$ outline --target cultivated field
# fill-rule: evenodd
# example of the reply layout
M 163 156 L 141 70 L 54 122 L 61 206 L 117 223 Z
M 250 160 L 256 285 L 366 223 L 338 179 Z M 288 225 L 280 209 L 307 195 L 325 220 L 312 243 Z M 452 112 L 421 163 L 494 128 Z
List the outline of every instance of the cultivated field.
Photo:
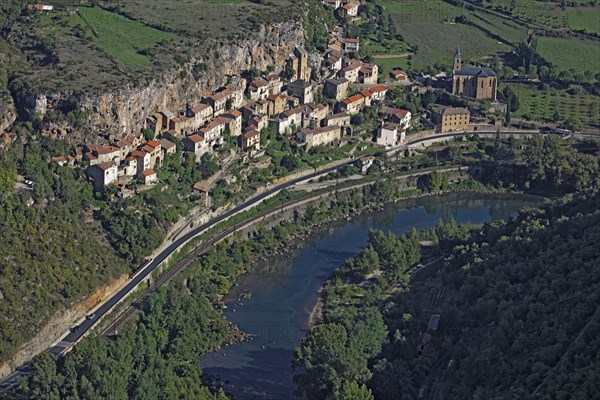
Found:
M 600 71 L 600 41 L 587 40 L 547 37 L 540 37 L 537 41 L 537 52 L 545 59 L 558 67 L 559 69 L 567 71 L 572 69 L 577 73 L 582 73 L 589 70 L 593 75 Z
M 567 10 L 568 27 L 575 30 L 580 30 L 585 29 L 587 32 L 600 34 L 600 7 L 569 7 Z
M 515 84 L 511 86 L 519 98 L 521 104 L 519 109 L 513 116 L 535 120 L 550 122 L 557 122 L 561 123 L 568 119 L 580 121 L 584 127 L 600 127 L 600 97 L 591 95 L 583 92 L 579 94 L 570 94 L 565 90 L 558 90 L 551 88 L 546 88 L 541 90 L 531 85 Z M 553 120 L 558 115 L 558 121 Z
M 489 8 L 502 13 L 536 25 L 541 25 L 550 28 L 562 28 L 566 27 L 566 16 L 564 10 L 560 8 L 560 3 L 556 2 L 529 0 L 491 0 Z

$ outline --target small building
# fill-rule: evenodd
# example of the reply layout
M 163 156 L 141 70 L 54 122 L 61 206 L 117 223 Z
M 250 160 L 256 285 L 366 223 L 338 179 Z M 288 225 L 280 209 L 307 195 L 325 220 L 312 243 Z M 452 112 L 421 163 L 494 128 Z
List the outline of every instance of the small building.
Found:
M 328 56 L 324 62 L 324 66 L 330 71 L 333 73 L 337 73 L 342 67 L 342 56 L 337 54 L 334 54 L 334 52 L 330 52 Z
M 349 114 L 346 112 L 340 112 L 342 113 L 338 113 L 328 116 L 324 121 L 324 126 L 338 126 L 342 127 L 343 126 L 350 125 L 351 118 Z
M 379 84 L 371 87 L 368 89 L 371 93 L 371 99 L 375 101 L 382 101 L 384 100 L 388 90 L 388 88 L 384 85 Z
M 343 67 L 337 75 L 342 78 L 346 78 L 349 82 L 354 83 L 358 82 L 358 77 L 360 69 L 362 65 L 361 61 L 352 59 L 344 61 L 344 67 Z
M 462 132 L 466 131 L 468 129 L 470 121 L 470 113 L 467 109 L 460 107 L 437 107 L 432 110 L 431 117 L 432 121 L 436 126 L 436 131 L 439 133 Z
M 337 140 L 341 140 L 341 131 L 340 127 L 336 126 L 330 126 L 326 127 L 319 128 L 313 129 L 304 129 L 297 133 L 296 137 L 299 143 L 305 144 L 307 149 L 309 149 L 313 147 L 330 143 L 337 139 Z
M 357 3 L 352 2 L 348 2 L 341 7 L 341 15 L 344 17 L 353 17 L 358 15 L 358 9 L 359 7 Z
M 287 85 L 287 91 L 290 96 L 297 97 L 300 101 L 301 104 L 309 103 L 313 101 L 313 92 L 314 88 L 312 84 L 304 80 L 297 80 L 292 82 Z
M 364 63 L 359 70 L 358 77 L 359 82 L 365 84 L 377 84 L 378 78 L 378 67 L 376 64 Z
M 53 11 L 53 5 L 42 4 L 38 3 L 30 3 L 28 4 L 27 5 L 27 10 L 30 11 L 34 11 L 42 13 L 49 13 Z
M 324 84 L 323 91 L 323 95 L 329 98 L 339 101 L 347 97 L 350 81 L 345 78 L 341 78 L 337 79 L 327 79 Z
M 118 177 L 118 170 L 116 165 L 113 161 L 95 164 L 91 166 L 86 169 L 86 173 L 89 179 L 91 179 L 94 183 L 94 187 L 96 190 L 100 190 L 115 181 Z
M 361 174 L 365 174 L 367 173 L 369 168 L 374 164 L 375 158 L 374 156 L 364 156 L 359 158 L 356 162 L 357 167 L 361 170 Z
M 210 200 L 209 202 L 209 197 L 210 187 L 207 181 L 197 181 L 193 186 L 193 188 L 194 194 L 198 195 L 200 198 L 201 203 L 205 206 L 209 206 Z
M 337 112 L 346 112 L 351 115 L 356 114 L 365 106 L 365 97 L 360 93 L 349 97 L 341 102 L 337 104 Z
M 195 153 L 197 162 L 204 153 L 208 152 L 208 148 L 205 143 L 204 138 L 201 134 L 196 134 L 189 136 L 184 139 L 184 151 Z
M 269 83 L 265 79 L 261 77 L 257 77 L 252 80 L 248 87 L 248 92 L 250 99 L 255 101 L 268 98 L 269 92 Z
M 164 156 L 168 155 L 169 154 L 174 154 L 176 151 L 176 144 L 169 140 L 163 137 L 160 141 L 161 149 L 163 150 Z
M 382 115 L 390 122 L 398 124 L 403 128 L 401 129 L 406 129 L 409 127 L 412 117 L 411 111 L 385 106 L 381 108 L 380 114 Z
M 145 169 L 150 169 L 150 163 L 151 155 L 148 153 L 144 151 L 140 150 L 136 150 L 131 153 L 131 156 L 135 158 L 136 160 L 137 172 L 140 172 Z
M 265 78 L 268 84 L 268 87 L 269 95 L 276 95 L 280 93 L 283 85 L 283 83 L 280 76 L 276 74 L 270 74 Z
M 405 135 L 405 131 L 401 129 L 398 125 L 390 122 L 385 122 L 378 128 L 376 138 L 376 143 L 383 146 L 387 147 L 391 147 L 395 145 L 404 141 Z
M 209 120 L 213 117 L 213 111 L 212 107 L 208 104 L 204 103 L 200 103 L 187 110 L 187 116 L 194 120 L 193 124 L 195 128 L 197 128 L 205 124 Z
M 390 74 L 393 78 L 399 81 L 407 81 L 408 79 L 408 75 L 404 72 L 403 71 L 398 69 L 394 69 Z
M 153 169 L 147 169 L 142 171 L 138 174 L 138 178 L 142 181 L 144 185 L 149 185 L 154 184 L 158 182 L 158 177 L 156 173 Z
M 59 165 L 59 166 L 63 166 L 67 165 L 68 159 L 63 156 L 56 156 L 51 158 L 51 161 Z
M 138 172 L 137 169 L 137 158 L 132 155 L 130 155 L 124 160 L 119 169 L 118 174 L 120 176 L 136 176 Z
M 321 125 L 321 121 L 325 119 L 329 112 L 329 106 L 324 103 L 318 104 L 310 103 L 303 106 L 304 109 L 302 119 L 302 127 L 306 128 L 307 127 L 316 128 Z
M 360 38 L 345 38 L 344 41 L 344 51 L 347 53 L 355 53 L 359 51 Z
M 267 115 L 270 116 L 277 115 L 285 111 L 287 107 L 287 101 L 286 96 L 275 94 L 273 94 L 267 97 L 267 103 Z
M 241 137 L 241 147 L 245 150 L 260 150 L 260 132 L 256 130 L 247 130 Z

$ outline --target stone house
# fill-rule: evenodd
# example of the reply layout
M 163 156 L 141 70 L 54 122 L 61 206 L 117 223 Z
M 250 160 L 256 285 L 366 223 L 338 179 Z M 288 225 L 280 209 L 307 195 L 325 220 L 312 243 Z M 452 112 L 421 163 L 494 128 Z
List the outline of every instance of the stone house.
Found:
M 276 95 L 280 93 L 283 85 L 283 83 L 280 76 L 276 74 L 270 74 L 265 78 L 268 84 L 268 87 L 269 95 Z
M 348 2 L 341 7 L 341 15 L 344 17 L 353 17 L 358 15 L 358 9 L 359 7 L 357 3 L 352 2 Z
M 390 147 L 395 145 L 404 141 L 405 135 L 405 131 L 401 129 L 398 124 L 396 124 L 389 122 L 385 122 L 378 128 L 376 138 L 376 143 L 386 147 Z
M 365 97 L 360 93 L 349 97 L 341 102 L 337 103 L 336 107 L 338 112 L 346 112 L 351 115 L 356 114 L 365 106 Z
M 369 168 L 374 164 L 375 158 L 374 156 L 364 156 L 359 158 L 356 162 L 357 167 L 361 169 L 361 174 L 365 174 L 367 173 Z
M 377 84 L 378 76 L 378 66 L 375 64 L 364 63 L 359 70 L 358 77 L 359 82 L 365 84 Z
M 160 142 L 152 140 L 142 145 L 140 149 L 150 154 L 150 168 L 154 168 L 158 165 L 159 166 L 162 164 L 163 158 L 162 150 Z
M 357 83 L 358 79 L 359 72 L 363 62 L 354 59 L 344 60 L 344 66 L 338 74 L 339 77 L 347 79 L 350 83 Z
M 239 136 L 242 132 L 242 113 L 238 110 L 234 110 L 230 112 L 223 115 L 219 117 L 225 124 L 225 129 L 228 130 L 230 135 L 235 136 Z
M 205 141 L 204 142 L 204 137 L 200 134 L 194 134 L 185 138 L 184 139 L 184 149 L 185 151 L 194 153 L 196 156 L 196 163 L 200 160 L 201 156 L 209 151 L 209 147 Z
M 118 173 L 119 176 L 136 176 L 138 167 L 137 166 L 137 160 L 135 156 L 131 155 L 125 159 L 121 165 L 119 170 Z
M 347 97 L 349 85 L 350 83 L 348 79 L 344 78 L 337 79 L 327 79 L 324 84 L 323 91 L 323 95 L 334 100 L 339 101 Z
M 137 172 L 140 172 L 145 169 L 150 169 L 150 160 L 151 158 L 150 154 L 144 151 L 140 150 L 136 150 L 131 153 L 131 157 L 135 157 L 136 160 Z
M 308 127 L 315 128 L 319 127 L 321 125 L 321 121 L 325 119 L 329 112 L 329 106 L 323 103 L 319 104 L 310 103 L 303 106 L 304 110 L 302 120 L 302 127 L 304 128 Z
M 346 38 L 342 41 L 344 41 L 344 51 L 347 53 L 355 53 L 359 51 L 360 38 Z
M 394 69 L 390 74 L 393 78 L 399 81 L 407 81 L 408 79 L 408 75 L 404 72 L 403 71 L 398 69 Z
M 154 184 L 158 182 L 158 177 L 156 173 L 153 169 L 146 169 L 138 173 L 138 178 L 142 181 L 144 185 L 149 185 Z
M 407 129 L 409 127 L 412 117 L 411 111 L 385 106 L 381 108 L 380 114 L 384 116 L 387 121 L 401 125 L 403 129 Z
M 241 137 L 241 147 L 245 150 L 260 150 L 260 132 L 256 130 L 247 130 Z
M 265 79 L 261 77 L 257 77 L 252 80 L 248 87 L 248 93 L 250 99 L 255 101 L 268 98 L 269 92 L 269 83 Z
M 342 127 L 343 126 L 350 125 L 351 118 L 349 114 L 346 112 L 340 112 L 342 113 L 338 113 L 328 116 L 324 121 L 324 126 L 338 126 Z
M 213 111 L 212 107 L 208 104 L 204 103 L 200 103 L 187 110 L 187 116 L 193 120 L 194 130 L 203 125 L 209 120 L 213 117 Z
M 337 139 L 337 140 L 341 140 L 341 131 L 340 127 L 336 126 L 329 126 L 313 129 L 304 129 L 297 133 L 296 137 L 299 143 L 304 144 L 308 150 L 313 147 L 330 143 Z
M 176 144 L 165 138 L 160 139 L 160 144 L 163 151 L 163 160 L 166 155 L 174 154 L 176 151 Z
M 299 99 L 301 104 L 309 103 L 313 101 L 314 93 L 314 89 L 313 85 L 309 82 L 304 80 L 297 80 L 292 82 L 287 85 L 287 89 L 288 95 L 296 97 Z
M 368 89 L 371 93 L 371 97 L 373 101 L 380 101 L 380 102 L 384 100 L 387 93 L 388 89 L 385 85 L 377 85 L 373 86 Z
M 94 187 L 96 190 L 100 190 L 113 182 L 118 178 L 118 171 L 117 167 L 115 163 L 111 161 L 107 162 L 102 162 L 91 166 L 86 169 L 86 173 L 89 179 L 91 179 L 94 183 Z
M 285 111 L 287 107 L 287 100 L 285 96 L 284 96 L 274 94 L 267 97 L 268 106 L 268 110 L 267 115 L 270 116 L 277 115 Z

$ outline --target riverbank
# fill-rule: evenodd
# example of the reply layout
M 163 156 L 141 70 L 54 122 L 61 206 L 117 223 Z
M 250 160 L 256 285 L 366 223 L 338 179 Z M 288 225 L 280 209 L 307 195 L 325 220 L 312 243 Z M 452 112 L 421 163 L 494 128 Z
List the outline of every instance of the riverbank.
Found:
M 205 374 L 212 376 L 238 399 L 278 399 L 291 397 L 293 371 L 290 366 L 294 351 L 302 337 L 308 332 L 311 311 L 315 310 L 319 290 L 330 274 L 348 258 L 364 249 L 370 229 L 390 230 L 395 233 L 410 232 L 412 227 L 423 228 L 433 227 L 439 219 L 452 215 L 459 221 L 472 221 L 479 223 L 513 214 L 523 204 L 528 204 L 527 200 L 515 200 L 512 195 L 494 195 L 452 192 L 442 196 L 414 196 L 398 203 L 388 203 L 375 206 L 368 212 L 364 211 L 348 220 L 341 218 L 312 228 L 299 240 L 294 241 L 294 248 L 255 263 L 236 280 L 236 285 L 224 301 L 228 308 L 224 310 L 223 315 L 243 330 L 253 334 L 253 341 L 249 343 L 237 343 L 203 357 L 201 364 Z M 239 293 L 251 293 L 251 299 L 239 303 L 238 298 Z M 313 322 L 316 316 L 313 312 Z

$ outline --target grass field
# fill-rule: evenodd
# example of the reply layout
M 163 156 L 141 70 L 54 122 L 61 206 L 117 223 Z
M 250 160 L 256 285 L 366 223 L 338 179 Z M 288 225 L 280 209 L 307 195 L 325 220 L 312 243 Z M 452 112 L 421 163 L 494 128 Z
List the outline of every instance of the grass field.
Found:
M 79 14 L 69 18 L 71 24 L 89 28 L 91 40 L 103 51 L 126 65 L 136 67 L 152 67 L 151 59 L 139 52 L 154 48 L 158 43 L 177 39 L 176 35 L 152 28 L 117 14 L 95 7 L 79 7 Z
M 565 90 L 556 90 L 552 88 L 547 88 L 543 90 L 539 90 L 535 86 L 518 84 L 511 84 L 511 86 L 519 98 L 521 105 L 518 111 L 514 113 L 514 117 L 526 117 L 532 120 L 536 120 L 550 122 L 554 122 L 553 117 L 556 111 L 560 115 L 559 123 L 567 119 L 578 119 L 582 123 L 584 127 L 600 127 L 600 97 L 585 93 L 572 95 Z
M 555 65 L 562 70 L 568 70 L 572 69 L 577 73 L 582 73 L 586 71 L 590 71 L 594 74 L 600 71 L 600 47 L 599 42 L 590 40 L 571 39 L 548 37 L 539 37 L 537 43 L 537 52 L 545 59 Z
M 588 32 L 596 33 L 600 33 L 600 6 L 595 7 L 569 7 L 567 10 L 567 19 L 569 28 L 576 30 L 584 29 Z
M 409 65 L 409 57 L 401 57 L 383 58 L 373 57 L 373 63 L 378 64 L 383 70 L 379 72 L 382 77 L 387 77 L 392 70 L 396 68 L 399 68 L 407 72 Z
M 438 64 L 452 65 L 454 51 L 459 44 L 465 61 L 474 60 L 482 57 L 505 53 L 510 50 L 510 46 L 493 37 L 480 28 L 488 29 L 502 37 L 509 36 L 508 41 L 520 41 L 525 35 L 525 30 L 509 22 L 506 22 L 495 16 L 475 14 L 463 8 L 453 6 L 441 0 L 382 0 L 381 4 L 391 13 L 394 21 L 398 26 L 400 33 L 411 46 L 417 46 L 417 50 L 411 61 L 413 68 L 420 69 L 429 65 Z M 451 22 L 457 17 L 463 14 L 468 20 L 481 27 Z

